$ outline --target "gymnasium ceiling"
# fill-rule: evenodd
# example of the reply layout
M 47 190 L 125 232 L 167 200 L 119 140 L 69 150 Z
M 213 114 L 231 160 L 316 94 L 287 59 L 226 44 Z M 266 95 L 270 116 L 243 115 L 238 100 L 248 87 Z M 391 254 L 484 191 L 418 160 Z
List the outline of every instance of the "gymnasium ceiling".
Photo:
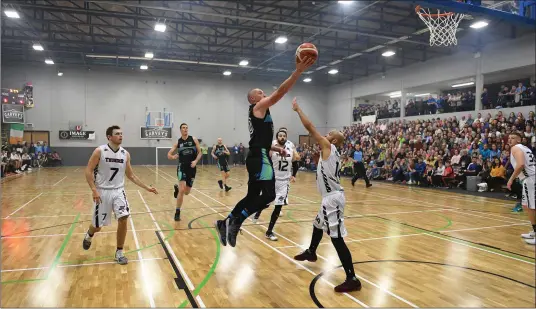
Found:
M 131 68 L 140 72 L 140 65 L 147 64 L 150 71 L 173 70 L 213 73 L 225 78 L 262 79 L 281 82 L 294 67 L 294 51 L 301 42 L 312 42 L 319 48 L 320 58 L 308 73 L 314 84 L 329 85 L 347 81 L 405 66 L 454 53 L 458 50 L 476 51 L 486 44 L 514 38 L 535 30 L 498 19 L 491 19 L 488 27 L 478 30 L 469 28 L 471 20 L 462 21 L 458 35 L 458 47 L 430 47 L 428 29 L 415 13 L 415 3 L 410 1 L 354 1 L 349 4 L 342 4 L 334 1 L 108 1 L 2 0 L 3 10 L 14 9 L 21 15 L 19 19 L 6 18 L 2 13 L 2 64 L 24 62 L 44 66 L 44 58 L 51 58 L 59 69 L 75 66 L 91 68 L 98 66 Z M 153 29 L 156 22 L 166 23 L 166 32 L 158 32 Z M 283 34 L 289 39 L 285 44 L 277 44 L 273 41 Z M 380 55 L 387 50 L 393 50 L 397 55 L 387 58 Z M 33 51 L 32 44 L 40 43 L 45 51 Z M 147 50 L 154 53 L 153 60 L 143 59 Z M 237 65 L 244 58 L 250 62 L 246 68 Z M 326 73 L 334 67 L 340 72 L 334 75 Z M 224 70 L 230 70 L 233 76 L 223 77 Z M 484 7 L 498 2 L 484 1 Z

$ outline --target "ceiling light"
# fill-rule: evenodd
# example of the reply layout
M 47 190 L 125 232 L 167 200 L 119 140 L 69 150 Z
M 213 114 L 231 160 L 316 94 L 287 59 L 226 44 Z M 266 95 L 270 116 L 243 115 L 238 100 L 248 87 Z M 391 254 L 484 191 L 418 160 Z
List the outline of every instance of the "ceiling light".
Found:
M 312 81 L 312 79 L 310 78 L 305 78 L 303 81 L 306 83 L 308 83 Z
M 243 60 L 241 61 L 240 61 L 239 65 L 242 66 L 247 66 L 249 64 L 248 60 Z
M 63 76 L 63 72 L 58 72 L 57 75 L 59 76 Z
M 141 65 L 140 68 L 142 70 L 147 70 L 148 68 L 148 66 L 146 65 Z
M 165 32 L 166 30 L 166 24 L 162 23 L 156 23 L 154 29 L 156 31 L 161 32 Z
M 145 54 L 145 58 L 153 59 L 152 58 L 154 57 L 154 53 L 152 52 L 146 52 Z
M 390 95 L 390 98 L 399 98 L 403 95 L 399 94 L 395 94 L 397 95 Z
M 336 69 L 331 69 L 331 70 L 327 72 L 332 75 L 339 73 L 337 72 L 340 72 Z
M 419 97 L 428 96 L 431 94 L 429 93 L 424 93 L 422 94 L 416 94 L 415 97 Z
M 275 41 L 275 43 L 282 44 L 286 43 L 288 40 L 286 36 L 279 36 Z
M 381 56 L 388 57 L 395 55 L 395 52 L 393 51 L 387 51 L 381 54 L 383 55 Z
M 339 4 L 350 4 L 354 1 L 338 1 Z
M 474 84 L 474 82 L 468 82 L 466 83 L 457 84 L 450 86 L 453 88 L 461 87 L 465 86 L 469 86 Z
M 224 71 L 223 74 L 223 75 L 228 76 L 229 76 L 233 73 L 232 72 L 227 70 L 228 71 Z
M 20 18 L 20 17 L 17 11 L 10 9 L 4 11 L 6 16 L 10 18 L 16 18 L 16 19 Z
M 47 59 L 46 58 L 45 63 L 50 65 L 55 63 L 54 62 L 52 59 Z
M 477 21 L 470 25 L 471 28 L 478 29 L 482 28 L 487 26 L 489 24 L 485 21 Z
M 33 49 L 39 51 L 43 51 L 44 49 L 42 45 L 40 44 L 34 44 L 33 47 Z

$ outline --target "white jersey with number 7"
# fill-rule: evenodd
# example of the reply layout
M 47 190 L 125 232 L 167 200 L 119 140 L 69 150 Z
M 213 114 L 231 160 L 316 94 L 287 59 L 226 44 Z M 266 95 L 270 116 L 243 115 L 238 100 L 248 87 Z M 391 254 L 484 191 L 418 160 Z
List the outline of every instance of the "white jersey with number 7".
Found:
M 100 189 L 119 189 L 124 187 L 124 179 L 127 160 L 127 151 L 121 147 L 115 152 L 106 144 L 99 147 L 101 153 L 99 162 L 94 171 L 95 186 Z

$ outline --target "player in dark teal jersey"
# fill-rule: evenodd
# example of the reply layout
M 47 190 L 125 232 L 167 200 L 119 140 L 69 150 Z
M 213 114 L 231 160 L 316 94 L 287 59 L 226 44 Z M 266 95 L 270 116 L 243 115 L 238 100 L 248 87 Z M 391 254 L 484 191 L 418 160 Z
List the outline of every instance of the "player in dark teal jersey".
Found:
M 222 143 L 222 138 L 218 138 L 217 144 L 213 146 L 212 151 L 212 157 L 217 160 L 217 165 L 221 172 L 222 179 L 218 181 L 219 186 L 227 192 L 232 189 L 227 185 L 227 180 L 230 175 L 230 170 L 228 164 L 227 158 L 230 156 L 230 152 L 226 146 Z
M 176 211 L 174 218 L 176 222 L 180 220 L 180 212 L 184 196 L 189 194 L 194 182 L 196 173 L 196 166 L 202 156 L 201 150 L 199 142 L 195 137 L 188 135 L 188 125 L 184 123 L 180 125 L 181 136 L 176 144 L 174 144 L 168 153 L 168 159 L 173 160 L 178 160 L 177 173 L 179 184 L 174 186 L 174 197 L 177 198 Z M 177 150 L 177 154 L 173 153 Z
M 250 137 L 249 150 L 246 161 L 246 166 L 249 177 L 247 195 L 235 207 L 225 220 L 219 220 L 215 223 L 221 242 L 225 247 L 228 241 L 233 248 L 236 244 L 236 238 L 241 226 L 245 219 L 259 210 L 265 207 L 275 199 L 275 184 L 274 171 L 271 159 L 269 155 L 269 150 L 278 151 L 284 155 L 285 152 L 283 148 L 272 145 L 273 138 L 274 134 L 273 123 L 269 108 L 278 102 L 290 89 L 296 82 L 302 73 L 314 63 L 315 59 L 306 57 L 303 61 L 296 63 L 296 69 L 285 82 L 268 97 L 261 89 L 253 89 L 249 91 L 247 97 L 250 104 L 248 116 L 248 121 Z

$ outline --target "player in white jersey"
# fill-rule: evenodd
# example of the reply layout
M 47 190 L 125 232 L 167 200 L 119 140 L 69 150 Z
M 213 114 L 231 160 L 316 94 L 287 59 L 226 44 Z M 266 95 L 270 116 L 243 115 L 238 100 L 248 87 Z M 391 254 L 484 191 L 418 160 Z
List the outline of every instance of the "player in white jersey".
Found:
M 515 133 L 509 135 L 508 139 L 511 147 L 511 152 L 510 161 L 514 169 L 514 171 L 507 184 L 508 189 L 510 189 L 515 179 L 518 178 L 522 185 L 522 206 L 527 212 L 533 231 L 521 235 L 525 240 L 525 242 L 532 245 L 536 245 L 536 160 L 534 155 L 530 149 L 522 144 L 521 145 L 522 135 Z
M 83 247 L 86 251 L 90 248 L 94 234 L 100 231 L 103 226 L 111 225 L 111 221 L 112 211 L 118 221 L 117 236 L 117 249 L 115 255 L 115 259 L 118 263 L 123 265 L 128 263 L 128 259 L 123 255 L 123 246 L 125 241 L 127 230 L 127 219 L 130 215 L 130 211 L 124 188 L 124 177 L 125 175 L 134 183 L 150 192 L 157 194 L 157 190 L 142 183 L 139 179 L 133 172 L 130 162 L 130 155 L 124 148 L 120 146 L 122 142 L 122 132 L 119 126 L 111 126 L 106 131 L 106 135 L 108 140 L 108 144 L 97 147 L 94 151 L 85 170 L 86 179 L 92 191 L 94 204 L 92 212 L 93 216 L 91 223 L 83 241 Z
M 277 138 L 271 146 L 277 146 L 283 148 L 283 152 L 270 151 L 271 159 L 273 163 L 275 178 L 275 191 L 276 197 L 274 201 L 274 210 L 271 217 L 268 229 L 265 235 L 270 240 L 275 241 L 278 239 L 273 232 L 274 227 L 278 217 L 280 216 L 281 210 L 283 205 L 288 205 L 288 193 L 290 185 L 290 182 L 294 182 L 297 171 L 292 169 L 292 162 L 300 159 L 297 153 L 293 148 L 292 142 L 288 143 L 286 130 L 284 128 L 277 131 Z M 253 221 L 256 223 L 262 213 L 262 209 L 255 214 Z
M 317 187 L 322 196 L 321 207 L 313 223 L 313 232 L 310 247 L 305 251 L 294 257 L 295 260 L 316 262 L 317 258 L 316 251 L 325 231 L 331 237 L 331 241 L 335 248 L 346 274 L 346 281 L 335 287 L 335 292 L 342 293 L 361 290 L 361 283 L 355 275 L 351 254 L 343 238 L 347 235 L 347 231 L 344 225 L 344 219 L 345 197 L 343 189 L 340 183 L 340 154 L 336 148 L 343 146 L 344 140 L 344 135 L 340 132 L 335 130 L 328 133 L 325 137 L 320 134 L 313 125 L 311 121 L 306 117 L 294 98 L 292 107 L 298 114 L 303 125 L 311 135 L 319 144 L 321 149 L 321 153 L 317 169 Z

